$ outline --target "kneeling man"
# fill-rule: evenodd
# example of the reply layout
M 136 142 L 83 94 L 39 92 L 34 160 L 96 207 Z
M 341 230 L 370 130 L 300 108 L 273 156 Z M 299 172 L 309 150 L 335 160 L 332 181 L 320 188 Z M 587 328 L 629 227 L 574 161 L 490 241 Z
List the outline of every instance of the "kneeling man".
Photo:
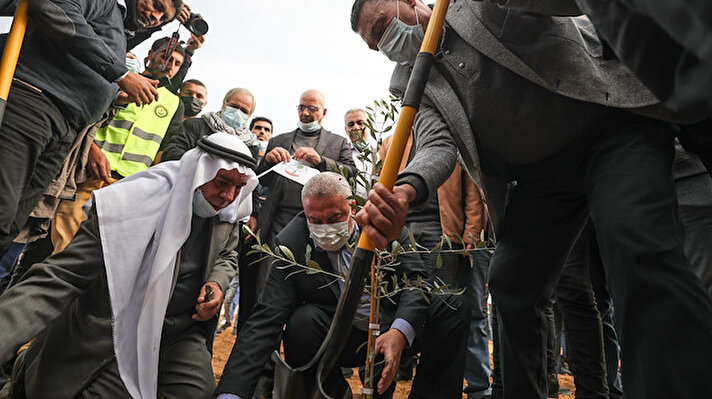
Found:
M 325 172 L 310 179 L 302 189 L 303 212 L 297 215 L 276 237 L 276 244 L 288 247 L 302 266 L 306 263 L 306 253 L 310 253 L 310 259 L 317 262 L 325 273 L 305 273 L 301 267 L 278 262 L 272 265 L 265 287 L 253 313 L 240 332 L 217 389 L 218 398 L 251 398 L 261 372 L 271 353 L 279 347 L 282 330 L 286 362 L 292 367 L 302 366 L 312 359 L 327 333 L 345 282 L 333 276 L 347 274 L 352 252 L 344 243 L 356 241 L 358 229 L 352 217 L 348 198 L 353 194 L 348 183 L 339 173 Z M 385 274 L 383 281 L 390 282 L 397 275 L 400 287 L 404 288 L 404 277 L 411 287 L 388 299 L 381 300 L 381 333 L 376 342 L 376 351 L 383 356 L 385 365 L 377 377 L 377 398 L 391 394 L 395 386 L 393 380 L 403 351 L 420 352 L 421 356 L 410 398 L 461 398 L 466 338 L 468 333 L 468 321 L 460 296 L 428 295 L 415 288 L 419 279 L 426 280 L 427 273 L 419 256 L 413 253 L 398 256 L 398 264 Z M 367 294 L 356 314 L 348 341 L 339 361 L 339 367 L 355 367 L 365 363 L 369 304 Z M 323 384 L 326 391 L 332 398 L 343 398 L 350 393 L 348 384 L 337 366 Z M 399 240 L 404 247 L 408 246 L 408 232 L 404 229 Z
M 236 272 L 239 223 L 251 215 L 251 191 L 256 187 L 255 162 L 246 146 L 238 138 L 226 133 L 217 133 L 200 140 L 199 147 L 188 152 L 178 161 L 160 164 L 93 193 L 88 219 L 65 250 L 31 267 L 22 281 L 4 293 L 0 301 L 0 361 L 7 361 L 20 345 L 37 336 L 16 363 L 13 378 L 12 397 L 99 398 L 210 398 L 215 386 L 208 343 L 214 329 L 224 290 Z

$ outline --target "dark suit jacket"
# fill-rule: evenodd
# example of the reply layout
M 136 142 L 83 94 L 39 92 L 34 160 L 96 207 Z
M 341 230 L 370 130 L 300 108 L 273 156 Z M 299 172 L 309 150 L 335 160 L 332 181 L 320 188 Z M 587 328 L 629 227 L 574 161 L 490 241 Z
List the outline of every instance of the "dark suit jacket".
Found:
M 350 175 L 355 174 L 356 168 L 352 155 L 351 147 L 347 138 L 343 137 L 322 129 L 315 147 L 316 152 L 321 156 L 322 162 L 315 167 L 321 171 L 332 171 L 338 168 L 346 167 Z M 271 221 L 279 205 L 278 201 L 281 197 L 284 183 L 287 179 L 275 173 L 270 173 L 260 178 L 260 184 L 269 188 L 269 194 L 265 203 L 258 216 L 258 228 L 261 232 L 261 237 L 269 237 Z M 267 153 L 276 147 L 282 147 L 291 152 L 291 147 L 297 130 L 274 136 L 270 141 L 265 153 Z M 268 162 L 263 157 L 256 171 L 258 175 L 276 165 Z
M 275 263 L 271 268 L 265 287 L 252 315 L 241 331 L 221 378 L 217 393 L 232 393 L 244 398 L 251 398 L 256 384 L 262 370 L 272 351 L 278 348 L 283 327 L 288 320 L 293 309 L 301 304 L 307 303 L 315 305 L 329 313 L 334 314 L 340 293 L 338 284 L 334 283 L 332 277 L 322 274 L 308 274 L 302 269 L 296 266 L 289 267 L 283 263 Z M 276 236 L 276 244 L 289 247 L 298 263 L 304 264 L 307 245 L 312 246 L 311 259 L 317 262 L 324 271 L 334 272 L 326 253 L 312 245 L 304 215 L 300 213 Z M 418 335 L 422 329 L 428 304 L 424 296 L 417 289 L 402 292 L 391 301 L 385 300 L 381 301 L 383 313 L 394 318 L 401 318 L 409 322 Z M 413 285 L 419 278 L 426 279 L 426 273 L 421 258 L 416 255 L 400 255 L 395 271 L 387 273 L 383 281 L 389 281 L 394 272 L 402 281 L 404 273 Z M 399 240 L 405 248 L 409 242 L 407 230 L 404 229 Z
M 432 195 L 449 176 L 458 154 L 451 149 L 456 145 L 464 167 L 486 194 L 490 219 L 497 230 L 504 210 L 508 178 L 497 173 L 497 168 L 491 155 L 482 163 L 468 114 L 459 98 L 466 96 L 479 96 L 483 102 L 491 95 L 505 95 L 516 96 L 516 93 L 473 93 L 468 91 L 464 70 L 477 51 L 503 67 L 555 94 L 590 103 L 634 111 L 641 114 L 666 120 L 675 118 L 670 112 L 659 106 L 659 101 L 621 62 L 606 55 L 590 21 L 579 18 L 552 17 L 503 9 L 492 1 L 480 2 L 459 2 L 448 8 L 445 24 L 470 45 L 468 51 L 444 51 L 431 71 L 414 128 L 419 139 L 416 155 L 400 176 L 413 175 L 422 182 L 420 186 L 427 194 L 418 193 L 419 204 Z M 390 89 L 394 95 L 403 95 L 412 67 L 399 65 L 394 69 Z M 419 129 L 424 123 L 431 124 L 441 118 L 446 125 L 428 129 Z M 451 76 L 461 76 L 460 80 L 451 83 L 440 70 L 447 70 Z M 549 5 L 552 1 L 536 2 Z
M 37 335 L 34 341 L 26 353 L 24 383 L 27 397 L 73 398 L 79 394 L 114 357 L 111 309 L 103 261 L 100 231 L 97 217 L 93 208 L 89 219 L 81 225 L 77 234 L 65 250 L 30 268 L 23 281 L 5 293 L 0 302 L 0 332 L 8 349 L 13 350 Z M 212 226 L 203 281 L 217 281 L 224 293 L 236 272 L 238 253 L 236 249 L 239 243 L 239 227 L 234 224 L 219 221 L 215 216 Z M 173 278 L 173 286 L 178 276 L 179 253 Z M 4 357 L 7 353 L 3 348 L 0 352 Z M 203 323 L 215 323 L 214 319 Z

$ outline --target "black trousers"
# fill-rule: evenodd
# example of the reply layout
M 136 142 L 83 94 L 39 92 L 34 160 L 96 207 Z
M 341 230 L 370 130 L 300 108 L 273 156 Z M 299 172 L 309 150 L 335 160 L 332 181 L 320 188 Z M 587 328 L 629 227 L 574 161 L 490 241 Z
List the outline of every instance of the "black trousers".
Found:
M 623 387 L 627 398 L 712 397 L 712 362 L 712 305 L 699 280 L 692 273 L 682 250 L 682 239 L 671 172 L 673 149 L 672 133 L 667 124 L 631 115 L 622 114 L 599 127 L 592 139 L 574 144 L 552 157 L 536 164 L 511 169 L 518 184 L 511 190 L 499 233 L 499 242 L 490 267 L 489 285 L 498 311 L 500 346 L 505 398 L 542 398 L 546 397 L 545 366 L 546 325 L 543 314 L 568 253 L 590 214 L 595 225 L 602 258 L 616 311 L 616 329 L 621 339 Z
M 416 338 L 412 347 L 404 348 L 402 359 L 419 352 L 421 354 L 409 398 L 461 398 L 463 382 L 466 342 L 469 329 L 469 315 L 462 303 L 462 296 L 433 296 L 422 335 Z M 333 316 L 320 308 L 310 304 L 305 304 L 293 310 L 284 332 L 284 347 L 285 359 L 290 366 L 298 367 L 310 361 L 320 346 L 329 328 Z M 352 328 L 347 344 L 339 360 L 339 366 L 350 368 L 365 364 L 367 332 Z M 342 398 L 349 386 L 338 366 L 326 379 L 324 389 L 333 398 Z M 374 398 L 390 397 L 395 387 L 395 383 L 382 395 L 374 394 Z M 378 368 L 375 377 L 376 385 L 381 375 Z M 377 358 L 376 363 L 382 363 L 382 359 Z
M 67 154 L 77 132 L 71 128 L 59 110 L 45 94 L 22 83 L 14 82 L 9 93 L 7 108 L 0 129 L 0 254 L 4 254 L 25 223 L 31 211 L 35 207 L 48 184 L 56 175 Z
M 614 312 L 612 299 L 606 285 L 606 274 L 601 259 L 600 251 L 592 223 L 588 222 L 580 240 L 586 235 L 588 243 L 589 267 L 592 288 L 594 292 L 597 308 L 601 318 L 601 323 L 607 383 L 610 393 L 610 399 L 623 399 L 623 392 L 619 372 L 620 348 L 617 334 L 615 330 L 613 319 Z
M 591 283 L 589 268 L 589 236 L 594 233 L 593 229 L 588 228 L 589 222 L 574 246 L 567 259 L 554 292 L 558 309 L 562 316 L 567 340 L 567 353 L 576 388 L 576 397 L 582 399 L 593 398 L 608 399 L 609 391 L 607 382 L 603 346 L 603 335 L 600 316 L 596 304 L 596 300 Z

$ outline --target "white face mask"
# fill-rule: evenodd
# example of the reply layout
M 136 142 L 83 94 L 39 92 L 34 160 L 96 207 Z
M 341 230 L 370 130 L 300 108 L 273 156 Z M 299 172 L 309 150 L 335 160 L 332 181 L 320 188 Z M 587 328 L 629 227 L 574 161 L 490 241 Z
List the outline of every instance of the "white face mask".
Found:
M 127 57 L 126 58 L 126 65 L 129 71 L 135 73 L 140 74 L 142 69 L 142 65 L 139 60 Z
M 215 209 L 205 198 L 202 193 L 202 190 L 198 189 L 194 192 L 192 208 L 193 206 L 193 213 L 197 216 L 204 218 L 208 218 L 216 216 L 220 211 Z
M 241 130 L 245 126 L 247 122 L 249 117 L 242 111 L 233 107 L 227 106 L 222 112 L 221 116 L 227 125 L 237 130 Z
M 391 20 L 382 37 L 377 45 L 378 49 L 392 61 L 397 62 L 402 65 L 405 65 L 413 62 L 418 54 L 424 35 L 424 31 L 419 21 L 417 9 L 415 10 L 416 20 L 416 25 L 408 25 L 399 19 L 399 7 L 400 1 L 396 0 L 397 10 L 397 16 Z
M 300 121 L 297 122 L 298 126 L 298 128 L 304 132 L 309 133 L 315 132 L 316 131 L 320 129 L 320 126 L 317 120 L 308 123 L 304 123 Z
M 310 235 L 321 249 L 330 252 L 340 251 L 350 237 L 348 219 L 347 221 L 329 224 L 314 224 L 307 222 Z

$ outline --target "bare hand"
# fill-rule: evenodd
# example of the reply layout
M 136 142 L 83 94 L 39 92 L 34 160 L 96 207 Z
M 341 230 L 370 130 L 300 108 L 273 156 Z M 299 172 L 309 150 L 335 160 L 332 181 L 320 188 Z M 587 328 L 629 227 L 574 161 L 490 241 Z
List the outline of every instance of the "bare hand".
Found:
M 186 50 L 190 52 L 191 53 L 193 53 L 200 48 L 201 48 L 205 41 L 205 37 L 204 35 L 198 36 L 191 34 L 191 38 L 189 38 L 187 43 L 186 46 Z
M 257 220 L 254 216 L 250 216 L 249 220 L 246 222 L 246 226 L 254 233 L 256 233 L 257 224 Z M 244 241 L 246 242 L 248 241 L 253 237 L 249 234 L 245 236 Z
M 188 20 L 190 17 L 191 9 L 188 5 L 188 4 L 184 3 L 182 8 L 176 18 L 181 24 L 185 24 Z
M 88 155 L 88 161 L 87 165 L 90 173 L 94 178 L 101 180 L 108 184 L 112 184 L 111 173 L 111 166 L 106 156 L 96 144 L 92 142 Z
M 291 156 L 287 150 L 281 147 L 274 147 L 270 152 L 265 155 L 265 160 L 270 163 L 275 164 L 282 162 L 287 162 L 291 160 Z
M 196 306 L 196 313 L 192 315 L 192 319 L 200 321 L 205 321 L 211 319 L 218 313 L 223 302 L 223 293 L 219 286 L 216 282 L 207 282 L 201 289 L 199 296 L 197 300 L 198 304 Z M 212 298 L 207 301 L 205 299 L 208 286 L 210 286 L 213 292 Z
M 375 350 L 376 354 L 384 354 L 385 365 L 378 383 L 377 389 L 379 394 L 383 394 L 386 390 L 393 382 L 400 362 L 402 350 L 407 341 L 405 335 L 396 329 L 392 328 L 378 337 L 375 343 Z
M 294 159 L 306 162 L 311 164 L 315 166 L 321 163 L 321 157 L 313 148 L 309 147 L 301 147 L 295 151 L 294 155 Z
M 356 218 L 357 223 L 363 227 L 370 241 L 376 248 L 381 249 L 385 248 L 388 243 L 398 238 L 405 224 L 405 219 L 409 208 L 409 204 L 416 196 L 415 190 L 411 185 L 407 184 L 400 185 L 395 187 L 392 193 L 381 184 L 377 183 L 369 193 L 369 200 L 360 212 L 357 213 Z
M 118 93 L 116 100 L 114 102 L 115 105 L 123 106 L 128 104 L 131 102 L 128 95 L 124 91 Z
M 117 82 L 122 91 L 128 95 L 128 99 L 138 105 L 148 104 L 158 99 L 158 90 L 157 92 L 158 81 L 143 76 L 132 72 L 129 72 L 124 78 Z

